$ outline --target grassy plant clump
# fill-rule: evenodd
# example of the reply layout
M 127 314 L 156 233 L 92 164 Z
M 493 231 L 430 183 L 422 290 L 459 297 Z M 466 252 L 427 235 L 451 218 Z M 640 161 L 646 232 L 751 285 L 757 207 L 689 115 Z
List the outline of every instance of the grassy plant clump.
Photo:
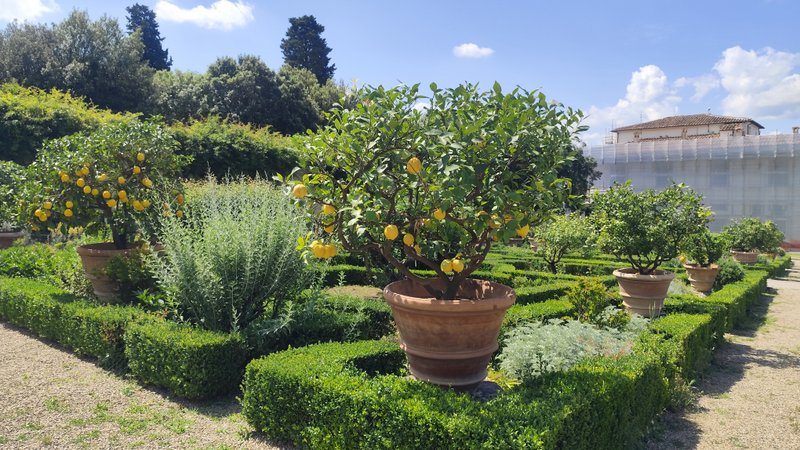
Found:
M 718 290 L 728 284 L 739 281 L 745 278 L 745 271 L 741 264 L 732 258 L 730 257 L 725 257 L 719 261 L 720 270 L 714 282 L 714 290 Z
M 278 319 L 288 302 L 310 284 L 305 263 L 296 247 L 296 238 L 306 233 L 302 220 L 282 193 L 263 181 L 242 179 L 222 184 L 210 178 L 205 184 L 194 187 L 190 192 L 185 217 L 164 216 L 160 224 L 160 239 L 164 246 L 161 256 L 149 259 L 158 285 L 174 303 L 185 320 L 211 330 L 238 331 L 263 315 Z

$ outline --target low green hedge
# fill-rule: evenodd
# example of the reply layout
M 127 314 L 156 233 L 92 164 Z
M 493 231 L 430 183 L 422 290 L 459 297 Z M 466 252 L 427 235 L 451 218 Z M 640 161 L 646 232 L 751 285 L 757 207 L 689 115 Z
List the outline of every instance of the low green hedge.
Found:
M 397 344 L 381 341 L 363 341 L 349 344 L 323 344 L 277 353 L 251 362 L 247 367 L 243 384 L 243 414 L 252 425 L 272 438 L 292 442 L 304 448 L 365 449 L 563 448 L 580 449 L 619 448 L 634 441 L 641 430 L 663 406 L 667 397 L 667 385 L 657 356 L 648 354 L 611 359 L 591 359 L 568 371 L 545 376 L 536 384 L 519 386 L 502 392 L 493 400 L 482 403 L 468 397 L 404 377 L 404 356 Z
M 528 287 L 524 287 L 515 289 L 517 299 L 515 304 L 522 305 L 536 303 L 559 298 L 566 294 L 570 287 L 574 286 L 576 282 L 570 281 L 557 281 L 552 283 L 540 286 Z
M 324 297 L 318 301 L 316 308 L 306 315 L 302 313 L 286 328 L 274 333 L 264 333 L 258 330 L 263 329 L 261 321 L 256 321 L 243 332 L 250 349 L 251 359 L 288 348 L 333 341 L 346 342 L 361 340 L 377 339 L 395 331 L 390 307 L 382 300 L 337 295 Z
M 226 334 L 198 329 L 163 321 L 148 323 L 132 324 L 124 335 L 125 351 L 132 374 L 145 383 L 167 388 L 176 395 L 191 399 L 209 398 L 230 392 L 237 387 L 246 361 L 247 351 L 244 340 L 238 333 Z
M 649 337 L 661 340 L 655 348 L 664 358 L 665 366 L 669 368 L 671 374 L 680 374 L 684 380 L 694 379 L 698 375 L 706 368 L 710 361 L 718 339 L 718 331 L 715 327 L 715 322 L 710 314 L 698 314 L 674 313 L 663 317 L 652 322 L 649 327 L 652 333 Z
M 128 326 L 135 322 L 148 320 L 148 316 L 136 308 L 113 306 L 96 306 L 78 298 L 63 290 L 38 281 L 25 279 L 0 278 L 0 319 L 27 329 L 41 337 L 55 341 L 71 349 L 81 355 L 88 355 L 98 358 L 100 364 L 107 367 L 124 368 L 125 360 L 123 335 Z

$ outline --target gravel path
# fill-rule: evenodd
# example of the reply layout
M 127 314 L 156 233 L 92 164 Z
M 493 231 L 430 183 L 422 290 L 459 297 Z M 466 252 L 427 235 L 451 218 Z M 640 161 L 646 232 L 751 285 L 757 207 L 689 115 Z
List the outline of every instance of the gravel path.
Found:
M 800 272 L 791 271 L 787 279 L 768 281 L 769 291 L 754 308 L 750 321 L 726 337 L 726 343 L 716 350 L 711 366 L 696 386 L 699 396 L 695 405 L 683 411 L 667 413 L 660 418 L 644 446 L 648 449 L 800 449 Z
M 139 448 L 202 449 L 279 449 L 254 433 L 239 412 L 239 405 L 233 397 L 205 403 L 175 401 L 159 391 L 143 388 L 138 384 L 100 368 L 90 361 L 84 360 L 58 346 L 47 344 L 19 328 L 0 322 L 0 448 L 7 449 Z

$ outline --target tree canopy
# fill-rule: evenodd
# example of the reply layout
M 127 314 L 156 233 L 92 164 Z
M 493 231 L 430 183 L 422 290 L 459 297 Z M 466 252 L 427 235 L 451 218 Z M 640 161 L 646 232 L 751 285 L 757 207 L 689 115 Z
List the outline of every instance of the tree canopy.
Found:
M 158 70 L 170 70 L 172 63 L 172 59 L 169 55 L 169 51 L 162 47 L 163 36 L 161 37 L 155 13 L 147 6 L 136 3 L 126 8 L 128 14 L 126 27 L 129 34 L 139 31 L 144 48 L 143 53 L 143 58 L 151 68 Z
M 304 68 L 312 72 L 320 84 L 324 84 L 333 77 L 336 68 L 334 64 L 330 64 L 329 54 L 331 50 L 326 41 L 321 35 L 325 28 L 317 22 L 313 15 L 305 15 L 305 16 L 289 19 L 291 25 L 287 31 L 286 36 L 281 42 L 281 47 L 284 57 L 284 63 L 294 67 Z

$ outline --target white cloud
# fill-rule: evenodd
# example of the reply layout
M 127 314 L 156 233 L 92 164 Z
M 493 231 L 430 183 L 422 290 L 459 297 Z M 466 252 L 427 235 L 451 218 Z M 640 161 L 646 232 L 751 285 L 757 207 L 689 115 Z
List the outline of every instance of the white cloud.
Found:
M 711 74 L 706 74 L 701 76 L 688 78 L 686 77 L 682 77 L 676 80 L 674 84 L 675 88 L 682 88 L 686 86 L 692 86 L 694 89 L 694 93 L 691 98 L 692 101 L 696 103 L 703 99 L 710 92 L 717 89 L 721 86 L 719 78 Z
M 752 117 L 758 120 L 792 118 L 800 116 L 800 76 L 797 72 L 797 67 L 800 63 L 800 54 L 777 51 L 768 47 L 760 51 L 746 50 L 738 46 L 725 49 L 720 60 L 715 64 L 714 69 L 720 76 L 722 87 L 728 92 L 722 103 L 725 114 Z
M 484 58 L 489 56 L 493 54 L 494 50 L 490 48 L 486 47 L 481 47 L 476 44 L 472 43 L 464 43 L 453 48 L 453 53 L 456 57 L 463 58 Z
M 173 3 L 169 0 L 159 0 L 156 4 L 154 9 L 158 20 L 169 21 L 181 23 L 186 22 L 205 28 L 212 29 L 230 30 L 234 28 L 241 27 L 254 20 L 253 6 L 242 1 L 218 0 L 207 6 L 199 5 L 192 8 L 183 8 Z
M 0 0 L 0 21 L 10 21 L 16 20 L 23 21 L 37 19 L 45 14 L 57 11 L 59 8 L 57 4 L 54 0 Z
M 624 98 L 619 99 L 615 105 L 606 107 L 591 106 L 588 111 L 585 123 L 591 127 L 589 131 L 582 138 L 591 143 L 599 143 L 612 128 L 656 119 L 676 114 L 682 98 L 676 94 L 676 86 L 671 86 L 665 73 L 657 65 L 647 65 L 640 68 L 632 74 L 626 89 L 626 94 Z

